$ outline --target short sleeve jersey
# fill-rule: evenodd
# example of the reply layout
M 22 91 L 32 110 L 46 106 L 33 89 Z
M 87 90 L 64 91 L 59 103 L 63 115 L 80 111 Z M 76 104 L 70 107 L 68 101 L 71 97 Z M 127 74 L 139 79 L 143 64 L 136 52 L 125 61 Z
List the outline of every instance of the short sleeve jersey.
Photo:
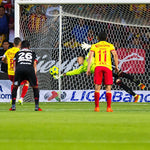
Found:
M 15 56 L 14 59 L 15 62 L 16 60 L 16 68 L 19 67 L 26 66 L 27 67 L 31 67 L 32 66 L 33 68 L 34 61 L 37 61 L 35 52 L 32 51 L 28 49 L 23 49 L 19 51 L 18 51 Z
M 14 71 L 14 66 L 13 61 L 15 54 L 21 49 L 14 47 L 9 49 L 5 52 L 4 57 L 8 58 L 7 59 L 8 67 L 8 75 L 14 75 L 15 74 Z
M 111 55 L 111 51 L 114 51 L 115 49 L 113 45 L 114 44 L 111 44 L 105 41 L 101 41 L 97 43 L 92 45 L 90 51 L 93 51 L 95 54 L 95 66 L 103 66 L 109 68 L 111 71 L 112 69 Z

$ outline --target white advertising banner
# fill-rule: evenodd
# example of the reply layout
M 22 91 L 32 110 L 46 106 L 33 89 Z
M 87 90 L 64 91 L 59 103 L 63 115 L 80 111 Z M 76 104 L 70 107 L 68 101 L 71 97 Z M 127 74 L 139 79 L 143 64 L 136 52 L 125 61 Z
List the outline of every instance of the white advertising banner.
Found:
M 60 94 L 62 103 L 63 102 L 80 102 L 84 101 L 86 102 L 90 102 L 94 101 L 94 90 L 62 90 Z M 7 80 L 0 80 L 0 102 L 10 102 L 11 98 L 11 81 Z M 40 102 L 58 102 L 59 100 L 59 96 L 58 98 L 59 93 L 58 90 L 40 90 Z M 132 102 L 134 101 L 134 97 L 124 91 L 119 90 L 112 90 L 112 102 Z M 133 91 L 141 96 L 138 102 L 150 102 L 150 91 Z M 105 90 L 101 90 L 100 93 L 100 102 L 104 102 L 106 101 Z
M 90 102 L 94 101 L 94 90 L 62 90 L 61 93 L 61 101 L 64 102 L 80 102 L 84 101 L 86 102 Z M 58 95 L 58 91 L 56 90 L 40 90 L 40 102 L 55 102 L 59 101 Z M 112 102 L 132 102 L 134 101 L 134 97 L 133 96 L 129 94 L 124 91 L 122 91 L 112 90 Z M 150 92 L 148 91 L 136 91 L 134 92 L 140 95 L 140 98 L 138 102 L 150 102 Z M 101 90 L 100 93 L 100 102 L 104 102 L 106 101 L 105 90 Z
M 11 98 L 11 81 L 7 80 L 0 80 L 0 102 L 10 102 Z

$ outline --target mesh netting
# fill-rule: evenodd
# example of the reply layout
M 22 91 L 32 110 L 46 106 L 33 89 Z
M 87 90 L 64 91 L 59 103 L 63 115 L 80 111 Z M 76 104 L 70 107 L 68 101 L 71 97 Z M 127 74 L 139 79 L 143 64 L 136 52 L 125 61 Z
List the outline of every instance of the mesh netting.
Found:
M 149 77 L 148 73 L 149 63 L 149 56 L 150 20 L 149 5 L 143 4 L 137 4 L 124 5 L 118 4 L 114 5 L 110 4 L 104 5 L 62 5 L 62 20 L 61 24 L 62 32 L 61 41 L 62 45 L 61 58 L 61 73 L 65 73 L 68 71 L 78 68 L 79 66 L 76 60 L 78 56 L 86 56 L 88 52 L 81 49 L 81 43 L 85 42 L 89 44 L 97 43 L 96 35 L 101 31 L 105 31 L 108 35 L 108 42 L 112 43 L 116 48 L 119 57 L 120 63 L 120 68 L 128 73 L 133 75 L 137 79 L 146 84 L 146 90 L 148 90 L 148 83 Z M 49 74 L 49 70 L 53 65 L 59 67 L 59 56 L 60 52 L 59 45 L 60 22 L 59 18 L 60 16 L 59 11 L 60 9 L 58 5 L 21 5 L 20 10 L 21 15 L 20 22 L 20 34 L 23 39 L 27 39 L 31 42 L 31 47 L 36 53 L 38 57 L 38 73 L 37 73 L 39 84 L 39 89 L 57 90 L 59 89 L 58 80 L 54 80 L 52 76 Z M 69 90 L 94 89 L 93 80 L 93 76 L 87 77 L 85 73 L 81 73 L 83 74 L 72 76 L 66 76 L 61 79 L 61 90 Z M 133 83 L 131 83 L 125 79 L 122 80 L 134 90 L 140 89 Z M 30 90 L 26 97 L 26 101 L 30 101 L 32 96 L 32 90 Z M 119 89 L 118 86 L 113 85 L 113 89 Z M 126 56 L 126 60 L 123 60 L 123 56 Z M 123 62 L 126 62 L 125 66 Z

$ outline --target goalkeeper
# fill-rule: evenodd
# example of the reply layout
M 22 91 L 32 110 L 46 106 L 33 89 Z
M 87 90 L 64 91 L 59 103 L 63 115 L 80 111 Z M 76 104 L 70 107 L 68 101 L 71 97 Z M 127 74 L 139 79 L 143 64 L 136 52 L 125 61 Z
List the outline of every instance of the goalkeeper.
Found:
M 80 56 L 77 58 L 77 61 L 80 66 L 78 69 L 75 69 L 71 71 L 69 71 L 61 75 L 60 76 L 60 77 L 67 76 L 77 75 L 87 71 L 88 62 L 89 52 L 86 57 Z M 93 56 L 92 60 L 92 64 L 90 69 L 92 74 L 93 72 L 94 74 L 95 66 L 95 62 L 94 64 L 95 60 L 93 59 L 95 59 Z M 57 76 L 56 77 L 57 79 Z
M 134 78 L 134 77 L 130 75 L 125 73 L 120 70 L 118 73 L 113 73 L 114 81 L 114 83 L 120 86 L 120 88 L 121 88 L 133 96 L 134 96 L 134 102 L 138 102 L 138 101 L 140 97 L 140 95 L 138 95 L 130 88 L 122 82 L 121 77 L 124 78 L 126 78 L 130 80 L 140 87 L 143 90 L 145 87 L 145 85 L 139 81 L 135 79 Z M 81 65 L 78 69 L 75 69 L 73 70 L 60 75 L 61 76 L 57 75 L 53 77 L 56 79 L 59 79 L 60 77 L 76 75 L 80 74 L 87 71 L 88 62 L 89 52 L 85 58 L 83 56 L 79 56 L 77 59 L 78 64 Z M 95 68 L 95 59 L 93 56 L 91 65 L 90 70 L 93 75 Z M 84 43 L 82 44 L 81 45 L 82 49 L 88 50 L 88 49 L 92 46 L 85 43 Z

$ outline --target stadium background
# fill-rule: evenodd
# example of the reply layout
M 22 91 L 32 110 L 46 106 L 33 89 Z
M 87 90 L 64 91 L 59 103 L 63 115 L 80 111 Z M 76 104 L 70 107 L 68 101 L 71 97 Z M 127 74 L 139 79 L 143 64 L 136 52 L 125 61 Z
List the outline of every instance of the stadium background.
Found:
M 112 103 L 113 113 L 106 112 L 107 104 L 106 102 L 100 104 L 100 112 L 94 112 L 94 102 L 82 102 L 74 103 L 76 102 L 46 103 L 40 103 L 40 107 L 44 110 L 41 112 L 34 112 L 34 102 L 26 103 L 22 106 L 17 103 L 16 106 L 16 112 L 11 112 L 7 110 L 12 106 L 8 103 L 0 103 L 0 149 L 9 150 L 41 150 L 41 149 L 45 150 L 49 149 L 56 150 L 87 150 L 96 149 L 109 150 L 107 149 L 116 150 L 142 150 L 149 150 L 150 144 L 150 132 L 149 128 L 150 122 L 150 103 Z M 148 82 L 149 78 L 148 74 L 149 72 L 149 42 L 149 25 L 145 18 L 149 19 L 149 5 L 134 5 L 134 9 L 130 8 L 131 5 L 106 5 L 64 5 L 67 11 L 73 13 L 66 16 L 64 22 L 65 27 L 64 29 L 68 27 L 69 30 L 63 30 L 63 41 L 66 42 L 72 38 L 71 32 L 73 28 L 72 23 L 77 26 L 77 21 L 79 17 L 82 14 L 86 23 L 91 27 L 93 21 L 98 26 L 94 26 L 94 32 L 99 31 L 99 26 L 106 27 L 105 25 L 109 22 L 112 26 L 111 30 L 106 29 L 111 32 L 109 40 L 113 40 L 114 43 L 118 38 L 113 38 L 118 32 L 119 36 L 123 35 L 124 39 L 122 38 L 123 43 L 117 43 L 121 46 L 115 46 L 122 49 L 122 45 L 127 46 L 128 42 L 130 43 L 132 39 L 127 40 L 129 36 L 129 32 L 120 33 L 119 31 L 124 31 L 124 29 L 129 29 L 129 23 L 134 28 L 133 33 L 135 33 L 140 41 L 140 45 L 146 54 L 146 61 L 141 60 L 140 65 L 141 66 L 135 67 L 138 61 L 137 58 L 143 58 L 144 54 L 140 57 L 134 57 L 137 61 L 132 61 L 132 71 L 143 72 L 145 73 L 131 73 L 135 78 L 139 79 L 146 84 L 146 90 L 141 92 L 147 92 L 150 98 Z M 40 81 L 40 88 L 47 89 L 58 89 L 57 82 L 48 74 L 49 67 L 57 62 L 58 65 L 58 48 L 56 43 L 56 49 L 49 49 L 54 47 L 50 45 L 55 43 L 55 36 L 59 33 L 47 31 L 58 25 L 50 26 L 48 21 L 48 27 L 43 34 L 38 37 L 37 36 L 29 35 L 29 31 L 28 26 L 24 26 L 28 29 L 26 30 L 22 27 L 24 35 L 30 39 L 32 44 L 32 49 L 37 52 L 39 61 L 38 66 L 38 77 Z M 62 85 L 63 89 L 85 89 L 92 88 L 92 76 L 89 80 L 83 73 L 82 75 L 71 77 L 62 78 Z M 80 45 L 75 48 L 66 47 L 63 42 L 62 43 L 62 48 L 63 46 L 62 54 L 65 58 L 62 57 L 62 61 L 67 60 L 62 67 L 63 68 L 62 72 L 78 67 L 75 62 L 77 55 L 88 53 L 81 50 Z M 122 12 L 123 16 L 121 15 L 128 25 L 124 26 L 119 23 L 122 30 L 115 30 L 117 20 L 110 20 L 112 16 L 115 18 L 121 16 L 116 12 Z M 34 12 L 36 5 L 25 6 L 22 12 L 26 16 L 24 21 L 28 21 L 28 13 Z M 3 85 L 8 83 L 7 74 L 1 73 L 0 76 L 0 97 L 3 90 Z M 126 80 L 125 83 L 131 86 L 134 90 L 138 87 Z M 47 9 L 46 5 L 42 5 L 43 14 L 45 14 Z M 46 34 L 48 35 L 52 34 L 54 36 L 48 36 L 48 39 L 43 38 Z M 145 70 L 141 70 L 143 63 L 144 62 Z M 139 27 L 142 32 L 136 32 Z M 101 13 L 101 20 L 97 19 Z M 114 85 L 112 89 L 118 89 Z M 88 9 L 92 10 L 87 14 Z M 128 54 L 130 54 L 129 49 L 127 49 Z M 89 16 L 92 21 L 91 22 L 88 18 Z M 47 41 L 47 47 L 44 41 Z M 126 51 L 120 54 L 124 55 Z M 87 84 L 87 78 L 90 83 Z M 13 11 L 13 7 L 11 7 L 12 13 Z M 55 28 L 57 32 L 59 28 Z M 10 87 L 5 91 L 9 91 Z M 35 40 L 32 40 L 30 36 Z M 72 60 L 71 64 L 69 60 Z M 54 83 L 57 86 L 53 86 Z
M 90 44 L 94 43 L 96 40 L 96 34 L 101 31 L 106 31 L 108 35 L 108 41 L 114 44 L 118 52 L 122 55 L 127 54 L 131 54 L 136 51 L 137 55 L 141 55 L 140 52 L 141 48 L 142 50 L 144 60 L 142 61 L 135 60 L 133 59 L 139 56 L 135 56 L 126 66 L 121 66 L 124 71 L 132 66 L 131 70 L 126 71 L 133 75 L 137 79 L 138 79 L 146 85 L 145 90 L 149 90 L 148 81 L 149 83 L 149 45 L 150 31 L 149 27 L 150 23 L 150 17 L 149 13 L 150 9 L 150 4 L 112 4 L 92 5 L 79 4 L 72 5 L 66 4 L 68 5 L 62 5 L 62 9 L 63 13 L 62 18 L 62 41 L 61 62 L 62 66 L 61 69 L 61 73 L 74 69 L 78 67 L 76 60 L 77 56 L 81 55 L 86 56 L 87 52 L 81 49 L 80 44 L 85 41 Z M 59 23 L 59 5 L 20 5 L 20 36 L 22 39 L 26 39 L 30 40 L 31 44 L 31 48 L 35 51 L 38 57 L 38 72 L 39 88 L 43 90 L 59 90 L 59 85 L 58 80 L 54 80 L 52 76 L 50 76 L 49 72 L 49 68 L 54 65 L 59 66 Z M 86 74 L 81 74 L 77 76 L 71 76 L 64 77 L 61 81 L 61 90 L 86 90 L 94 88 L 93 81 L 93 76 L 87 78 Z M 6 15 L 13 19 L 9 19 L 14 21 L 14 3 L 9 4 L 10 8 L 6 7 L 7 3 L 2 5 L 6 8 Z M 81 23 L 84 27 L 84 31 L 82 36 L 78 39 L 79 34 L 76 34 L 76 27 Z M 133 83 L 128 82 L 127 80 L 123 80 L 127 85 L 132 87 L 133 90 L 139 90 L 139 88 Z M 30 88 L 27 97 L 26 95 L 26 100 L 32 99 L 32 91 Z M 1 73 L 0 76 L 1 79 L 8 79 L 6 73 Z M 113 85 L 113 90 L 119 90 L 118 86 Z M 90 34 L 94 34 L 93 40 L 89 40 Z M 12 43 L 12 38 L 8 40 Z M 13 32 L 7 33 L 12 34 Z M 11 36 L 5 36 L 8 37 L 13 37 Z M 10 22 L 13 24 L 15 22 Z

